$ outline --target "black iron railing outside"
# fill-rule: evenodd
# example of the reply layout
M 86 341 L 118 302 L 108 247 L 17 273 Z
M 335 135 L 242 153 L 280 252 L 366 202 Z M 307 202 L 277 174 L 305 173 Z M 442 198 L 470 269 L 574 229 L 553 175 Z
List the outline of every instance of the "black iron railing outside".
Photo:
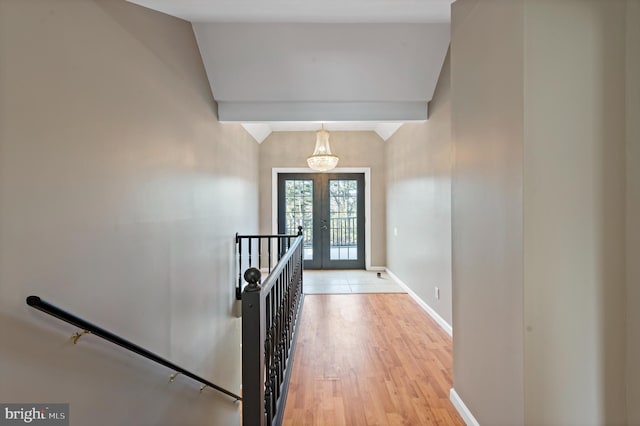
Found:
M 285 218 L 285 225 L 284 234 L 296 234 L 300 232 L 300 225 L 304 231 L 304 247 L 310 249 L 313 245 L 313 218 L 309 215 L 302 215 L 298 214 L 294 215 L 290 215 L 288 214 Z
M 347 217 L 331 217 L 330 222 L 330 243 L 331 247 L 357 246 L 358 236 L 358 228 L 357 217 L 353 216 Z
M 268 426 L 281 424 L 288 390 L 299 323 L 298 316 L 304 300 L 303 287 L 303 236 L 299 235 L 264 282 L 260 285 L 261 273 L 257 268 L 250 268 L 245 272 L 244 277 L 248 283 L 242 294 L 242 371 L 243 393 L 243 426 Z
M 82 334 L 91 334 L 95 335 L 164 366 L 176 372 L 169 377 L 171 382 L 178 374 L 182 374 L 199 382 L 203 385 L 200 389 L 201 391 L 209 387 L 225 394 L 233 398 L 237 401 L 243 400 L 241 397 L 175 364 L 146 349 L 139 346 L 117 335 L 72 314 L 60 308 L 41 299 L 40 297 L 32 295 L 27 297 L 26 302 L 29 306 L 76 326 L 84 331 L 81 333 L 76 333 L 72 336 L 75 343 Z

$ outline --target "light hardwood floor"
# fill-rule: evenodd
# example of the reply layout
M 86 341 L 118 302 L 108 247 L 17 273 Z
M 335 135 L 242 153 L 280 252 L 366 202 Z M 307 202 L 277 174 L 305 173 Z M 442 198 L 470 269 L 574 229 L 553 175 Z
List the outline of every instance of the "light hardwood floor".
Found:
M 287 426 L 314 425 L 465 425 L 448 399 L 449 390 L 452 385 L 452 339 L 406 294 L 349 294 L 345 295 L 306 295 L 302 315 L 292 375 L 283 423 Z

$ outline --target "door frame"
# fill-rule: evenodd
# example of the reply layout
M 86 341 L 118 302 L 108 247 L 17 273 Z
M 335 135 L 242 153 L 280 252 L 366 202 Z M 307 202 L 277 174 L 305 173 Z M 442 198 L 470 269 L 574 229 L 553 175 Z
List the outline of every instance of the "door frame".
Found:
M 327 173 L 360 173 L 364 174 L 364 178 L 365 230 L 365 266 L 366 270 L 371 270 L 371 202 L 371 171 L 369 167 L 349 168 L 334 168 Z M 272 168 L 272 195 L 271 199 L 272 209 L 272 233 L 277 235 L 278 229 L 278 173 L 320 173 L 308 168 Z

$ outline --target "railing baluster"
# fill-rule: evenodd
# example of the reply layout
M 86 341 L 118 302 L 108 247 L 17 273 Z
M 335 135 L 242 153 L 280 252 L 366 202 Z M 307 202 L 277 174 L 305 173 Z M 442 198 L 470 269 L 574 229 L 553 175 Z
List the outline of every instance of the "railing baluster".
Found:
M 270 355 L 271 359 L 270 358 L 271 364 L 268 372 L 272 388 L 272 393 L 271 410 L 273 414 L 277 407 L 277 396 L 276 392 L 277 386 L 277 370 L 276 359 L 277 337 L 277 326 L 276 319 L 274 314 L 277 310 L 277 299 L 276 294 L 272 291 L 270 300 L 271 306 L 271 315 L 269 319 L 270 329 L 272 336 L 272 342 L 273 342 Z
M 270 420 L 273 416 L 274 404 L 273 406 L 274 397 L 273 393 L 274 385 L 271 375 L 271 371 L 273 367 L 273 339 L 272 318 L 272 295 L 267 295 L 267 302 L 265 305 L 266 309 L 265 316 L 265 322 L 267 330 L 265 345 L 265 370 L 266 374 L 265 393 L 265 400 L 264 402 L 266 413 L 267 424 L 270 424 Z
M 273 245 L 272 240 L 273 239 L 269 238 L 268 251 L 268 269 L 270 273 L 272 269 L 272 251 Z
M 282 252 L 281 243 L 281 239 L 279 239 L 277 240 L 278 256 L 278 262 L 282 257 Z

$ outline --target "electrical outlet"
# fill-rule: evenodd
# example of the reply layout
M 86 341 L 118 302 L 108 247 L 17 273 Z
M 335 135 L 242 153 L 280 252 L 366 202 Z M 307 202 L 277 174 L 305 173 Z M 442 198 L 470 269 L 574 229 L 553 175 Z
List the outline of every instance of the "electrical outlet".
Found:
M 439 300 L 440 298 L 440 292 L 438 287 L 435 287 L 435 296 L 436 300 Z
M 394 236 L 396 236 L 397 238 L 398 234 L 398 229 L 399 228 L 395 227 L 394 226 L 393 231 Z

